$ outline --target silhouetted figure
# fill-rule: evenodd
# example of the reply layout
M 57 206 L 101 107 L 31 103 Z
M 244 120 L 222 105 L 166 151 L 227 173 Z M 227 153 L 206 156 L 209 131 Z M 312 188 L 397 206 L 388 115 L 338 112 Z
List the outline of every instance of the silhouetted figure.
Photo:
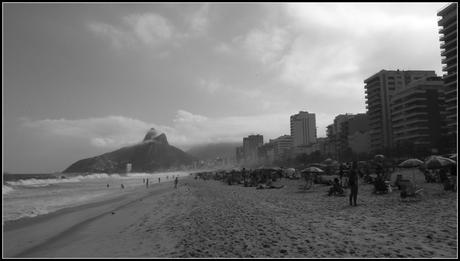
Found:
M 353 202 L 355 207 L 357 204 L 358 184 L 357 161 L 354 161 L 351 169 L 349 172 L 349 179 L 350 193 L 351 191 L 349 198 L 350 205 L 353 205 Z
M 121 189 L 124 189 L 124 184 L 121 184 Z
M 109 184 L 107 184 L 107 188 L 109 188 Z
M 344 166 L 345 165 L 341 164 L 339 170 L 340 185 L 344 184 L 342 182 L 344 174 Z
M 174 187 L 176 190 L 178 182 L 178 177 L 176 177 L 174 181 Z
M 242 173 L 243 183 L 246 188 L 248 184 L 247 181 L 247 176 L 245 168 L 243 168 L 241 172 Z
M 329 191 L 328 196 L 335 195 L 343 195 L 344 193 L 343 189 L 339 182 L 339 180 L 338 178 L 334 178 L 334 182 L 332 186 Z
M 149 179 L 146 179 L 146 188 L 148 188 L 149 183 Z
M 158 183 L 160 183 L 160 178 L 158 178 Z

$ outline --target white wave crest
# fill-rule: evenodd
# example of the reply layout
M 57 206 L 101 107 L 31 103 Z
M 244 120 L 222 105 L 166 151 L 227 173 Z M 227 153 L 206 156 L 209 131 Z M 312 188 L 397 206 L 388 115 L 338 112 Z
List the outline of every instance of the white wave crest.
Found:
M 14 191 L 14 189 L 6 185 L 3 185 L 2 188 L 2 195 L 5 195 L 13 191 Z
M 100 179 L 111 178 L 120 178 L 120 175 L 117 174 L 113 175 L 109 175 L 105 173 L 98 173 L 96 174 L 86 175 L 82 176 L 82 175 L 66 178 L 52 179 L 37 179 L 33 178 L 29 179 L 21 179 L 17 181 L 10 181 L 6 182 L 8 185 L 13 186 L 21 186 L 42 187 L 47 186 L 52 184 L 71 183 L 75 183 L 80 182 L 86 180 Z

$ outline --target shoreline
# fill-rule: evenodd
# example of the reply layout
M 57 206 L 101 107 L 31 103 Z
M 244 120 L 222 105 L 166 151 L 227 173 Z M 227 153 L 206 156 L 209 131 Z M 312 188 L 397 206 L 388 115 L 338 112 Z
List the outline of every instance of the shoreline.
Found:
M 95 202 L 89 202 L 81 205 L 65 208 L 49 213 L 32 217 L 25 217 L 15 220 L 3 221 L 4 245 L 4 252 L 5 257 L 12 257 L 26 253 L 50 241 L 55 240 L 64 234 L 76 228 L 81 225 L 101 217 L 135 202 L 160 192 L 164 191 L 166 186 L 171 187 L 171 182 L 164 182 L 162 183 L 152 183 L 148 190 L 141 186 L 136 190 L 126 192 L 119 191 L 124 194 L 107 199 L 101 199 Z M 28 235 L 28 238 L 24 238 L 23 233 Z M 42 229 L 42 227 L 47 227 L 53 229 Z M 10 237 L 13 241 L 9 241 Z

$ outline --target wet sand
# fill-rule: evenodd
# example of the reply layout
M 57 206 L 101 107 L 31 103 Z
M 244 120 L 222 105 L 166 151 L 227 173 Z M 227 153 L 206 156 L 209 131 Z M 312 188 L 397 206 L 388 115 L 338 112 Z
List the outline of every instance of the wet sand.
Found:
M 31 218 L 29 222 L 6 223 L 4 227 L 4 257 L 168 257 L 175 258 L 214 257 L 278 257 L 282 258 L 349 257 L 388 257 L 392 258 L 419 257 L 457 257 L 457 194 L 443 191 L 440 184 L 428 184 L 421 181 L 417 183 L 424 187 L 421 200 L 414 202 L 400 202 L 398 191 L 382 195 L 371 194 L 372 186 L 361 184 L 358 194 L 358 207 L 348 206 L 348 197 L 327 197 L 328 186 L 315 184 L 309 191 L 300 191 L 301 180 L 281 180 L 276 183 L 286 185 L 281 189 L 260 190 L 236 185 L 230 186 L 218 181 L 195 180 L 189 177 L 180 181 L 178 188 L 174 189 L 172 183 L 156 184 L 147 189 L 125 196 L 119 200 L 75 208 L 41 218 Z M 69 222 L 68 215 L 79 217 Z M 60 224 L 57 230 L 54 224 Z

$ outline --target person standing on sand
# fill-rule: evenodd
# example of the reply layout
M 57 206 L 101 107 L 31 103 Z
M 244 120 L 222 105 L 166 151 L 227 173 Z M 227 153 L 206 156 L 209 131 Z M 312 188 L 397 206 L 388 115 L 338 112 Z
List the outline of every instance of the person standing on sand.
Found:
M 358 184 L 357 166 L 357 162 L 355 161 L 354 161 L 351 169 L 349 172 L 349 181 L 350 191 L 349 202 L 352 207 L 353 203 L 352 205 L 353 202 L 355 207 L 357 204 Z
M 150 180 L 146 179 L 146 188 L 148 188 L 149 181 Z
M 178 179 L 178 177 L 176 177 L 174 183 L 174 188 L 177 189 Z
M 158 183 L 160 183 L 160 178 L 158 178 Z

